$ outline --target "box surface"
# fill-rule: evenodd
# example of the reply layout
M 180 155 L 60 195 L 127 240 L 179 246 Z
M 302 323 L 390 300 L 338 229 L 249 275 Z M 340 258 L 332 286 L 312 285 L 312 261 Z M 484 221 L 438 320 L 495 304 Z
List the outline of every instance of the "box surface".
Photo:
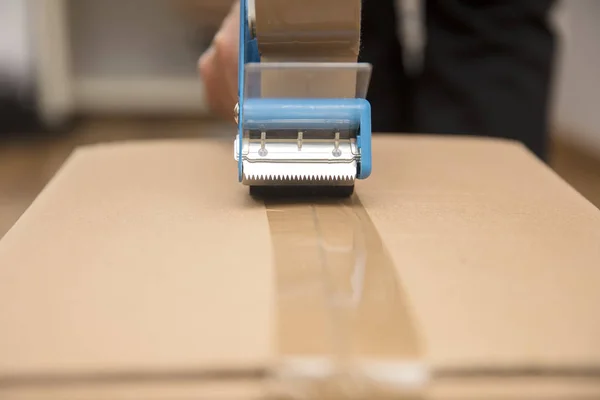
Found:
M 170 398 L 187 395 L 196 398 L 256 398 L 263 393 L 254 381 L 285 352 L 295 355 L 322 356 L 333 343 L 324 341 L 332 317 L 323 312 L 325 301 L 307 293 L 326 265 L 340 292 L 356 294 L 356 261 L 362 253 L 363 300 L 345 326 L 352 330 L 345 350 L 363 358 L 420 362 L 427 372 L 423 395 L 429 398 L 468 398 L 546 395 L 561 398 L 600 394 L 600 212 L 518 144 L 492 139 L 379 136 L 373 142 L 374 173 L 367 181 L 357 183 L 356 198 L 338 204 L 329 202 L 267 204 L 249 197 L 247 189 L 238 183 L 230 141 L 165 141 L 103 145 L 78 149 L 0 244 L 0 399 L 49 398 Z M 299 286 L 304 278 L 303 294 L 282 298 L 293 291 L 282 289 L 282 282 Z M 235 384 L 207 383 L 206 375 L 228 375 Z

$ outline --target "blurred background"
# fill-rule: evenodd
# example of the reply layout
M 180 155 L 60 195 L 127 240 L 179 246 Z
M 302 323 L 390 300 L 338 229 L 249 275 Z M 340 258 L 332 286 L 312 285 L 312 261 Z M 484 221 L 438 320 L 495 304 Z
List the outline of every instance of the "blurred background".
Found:
M 215 121 L 209 115 L 203 93 L 203 84 L 197 73 L 197 59 L 207 47 L 231 4 L 232 0 L 0 0 L 0 237 L 9 229 L 56 171 L 76 145 L 117 140 L 170 137 L 234 136 L 233 121 Z M 557 4 L 554 16 L 556 28 L 560 36 L 559 58 L 553 101 L 551 166 L 594 204 L 600 207 L 600 114 L 596 107 L 600 100 L 600 83 L 596 73 L 600 67 L 600 0 L 563 0 Z M 403 0 L 406 48 L 416 60 L 424 39 L 420 33 L 420 10 L 418 0 Z

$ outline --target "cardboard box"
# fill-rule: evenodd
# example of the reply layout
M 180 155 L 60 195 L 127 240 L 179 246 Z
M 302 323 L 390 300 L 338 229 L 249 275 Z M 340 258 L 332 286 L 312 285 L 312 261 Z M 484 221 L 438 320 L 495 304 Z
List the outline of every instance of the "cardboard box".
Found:
M 368 390 L 405 391 L 425 399 L 530 398 L 599 398 L 600 386 L 600 212 L 520 145 L 496 139 L 389 136 L 374 138 L 374 175 L 358 184 L 356 196 L 350 200 L 276 203 L 253 200 L 237 181 L 231 141 L 166 141 L 100 145 L 78 149 L 0 243 L 0 399 L 84 399 L 263 398 L 273 390 L 300 391 L 310 397 L 341 397 L 329 380 L 267 379 L 271 372 L 294 371 L 323 378 L 330 366 L 366 374 Z M 353 386 L 352 392 L 379 397 L 361 387 Z

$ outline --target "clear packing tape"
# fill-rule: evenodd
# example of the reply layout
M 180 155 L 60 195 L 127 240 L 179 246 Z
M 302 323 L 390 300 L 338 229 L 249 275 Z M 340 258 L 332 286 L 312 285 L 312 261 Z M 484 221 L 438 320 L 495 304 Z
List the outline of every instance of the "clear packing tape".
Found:
M 421 363 L 421 349 L 406 299 L 398 283 L 394 266 L 368 214 L 357 198 L 344 200 L 311 202 L 267 203 L 267 212 L 273 244 L 277 283 L 277 331 L 279 360 L 271 372 L 268 387 L 271 398 L 297 400 L 410 398 L 419 393 L 428 377 Z M 353 98 L 366 96 L 370 69 L 357 62 L 360 44 L 361 0 L 255 0 L 249 2 L 249 19 L 261 56 L 261 63 L 246 66 L 246 96 L 251 97 Z
M 428 371 L 421 362 L 421 347 L 406 299 L 398 283 L 394 266 L 371 220 L 357 198 L 314 203 L 310 202 L 267 203 L 267 213 L 272 236 L 277 282 L 277 331 L 279 359 L 270 376 L 268 384 L 269 398 L 307 400 L 326 399 L 380 399 L 417 398 L 428 381 Z

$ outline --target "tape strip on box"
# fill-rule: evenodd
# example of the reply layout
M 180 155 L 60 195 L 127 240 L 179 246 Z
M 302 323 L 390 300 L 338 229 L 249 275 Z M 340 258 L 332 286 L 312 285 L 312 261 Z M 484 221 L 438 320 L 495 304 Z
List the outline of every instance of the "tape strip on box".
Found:
M 408 392 L 419 391 L 427 380 L 426 370 L 420 364 L 421 349 L 405 296 L 399 286 L 394 265 L 366 211 L 357 198 L 344 200 L 311 202 L 267 203 L 267 213 L 272 236 L 277 282 L 277 318 L 279 362 L 273 372 L 273 396 L 279 398 L 307 399 L 326 398 L 376 398 L 406 396 Z M 315 63 L 357 63 L 360 44 L 361 0 L 255 0 L 249 2 L 250 23 L 256 36 L 262 63 L 310 62 Z M 279 68 L 266 68 L 261 75 L 262 97 L 279 98 L 355 98 L 357 91 L 356 70 L 309 73 L 305 70 L 289 70 L 283 65 Z
M 273 242 L 277 289 L 277 328 L 279 363 L 275 368 L 273 390 L 277 391 L 277 397 L 304 399 L 327 397 L 356 397 L 375 396 L 380 398 L 419 393 L 428 381 L 428 372 L 421 363 L 422 349 L 406 297 L 399 284 L 394 266 L 370 217 L 357 199 L 312 203 L 267 203 L 267 212 Z

